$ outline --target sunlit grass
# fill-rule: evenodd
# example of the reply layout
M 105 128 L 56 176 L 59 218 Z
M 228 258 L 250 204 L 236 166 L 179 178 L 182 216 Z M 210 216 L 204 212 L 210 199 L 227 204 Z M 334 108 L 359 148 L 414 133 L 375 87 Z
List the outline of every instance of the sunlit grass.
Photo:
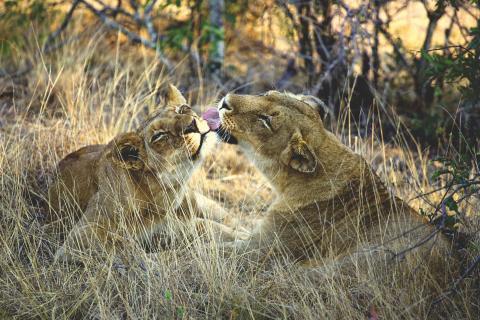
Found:
M 133 241 L 128 243 L 120 260 L 107 252 L 94 258 L 85 257 L 82 265 L 53 262 L 53 256 L 61 244 L 58 235 L 49 233 L 43 221 L 47 209 L 46 192 L 54 178 L 56 163 L 67 154 L 87 144 L 106 143 L 117 134 L 135 128 L 142 119 L 159 105 L 159 89 L 168 82 L 178 83 L 192 101 L 201 101 L 198 111 L 218 98 L 219 92 L 205 81 L 202 87 L 189 88 L 183 85 L 186 65 L 179 65 L 175 76 L 168 77 L 161 66 L 147 52 L 125 53 L 120 45 L 113 53 L 98 40 L 81 45 L 68 45 L 52 57 L 30 56 L 37 61 L 25 84 L 16 84 L 17 88 L 24 86 L 25 93 L 8 105 L 0 132 L 0 184 L 2 193 L 0 197 L 0 316 L 13 315 L 22 318 L 103 318 L 161 318 L 206 318 L 243 319 L 247 318 L 366 319 L 365 301 L 373 303 L 382 318 L 424 318 L 429 311 L 431 298 L 421 291 L 429 285 L 429 277 L 406 284 L 400 274 L 387 275 L 388 284 L 374 272 L 375 265 L 364 271 L 360 267 L 371 264 L 358 261 L 358 267 L 352 274 L 337 274 L 333 257 L 324 258 L 324 266 L 308 268 L 280 258 L 267 267 L 245 266 L 241 256 L 235 254 L 224 256 L 210 232 L 200 235 L 190 223 L 170 217 L 166 229 L 174 240 L 169 250 L 147 253 L 141 245 Z M 256 226 L 272 199 L 272 193 L 265 179 L 233 146 L 221 146 L 205 162 L 189 183 L 191 187 L 216 200 L 230 212 L 224 223 L 249 229 Z M 351 148 L 365 157 L 382 177 L 402 198 L 409 200 L 433 188 L 429 181 L 431 165 L 429 154 L 420 148 L 409 148 L 401 135 L 390 142 L 383 141 L 381 131 L 362 139 L 353 135 L 355 125 L 348 120 L 348 112 L 332 125 L 332 130 Z M 475 319 L 468 284 L 452 303 L 441 309 L 449 317 Z M 410 202 L 416 209 L 428 205 L 423 199 Z M 428 196 L 431 202 L 438 201 L 438 194 Z M 474 213 L 479 204 L 475 204 L 467 209 Z

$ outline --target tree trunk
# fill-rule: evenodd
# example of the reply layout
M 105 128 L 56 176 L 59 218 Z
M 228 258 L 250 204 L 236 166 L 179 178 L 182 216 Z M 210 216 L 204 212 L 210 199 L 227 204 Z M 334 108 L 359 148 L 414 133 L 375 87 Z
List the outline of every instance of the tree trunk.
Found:
M 209 0 L 210 18 L 210 26 L 212 29 L 210 32 L 210 40 L 209 67 L 210 71 L 214 74 L 219 73 L 223 68 L 225 51 L 224 36 L 224 25 L 223 21 L 224 9 L 224 0 Z
M 425 107 L 429 107 L 433 101 L 433 89 L 431 86 L 425 73 L 427 65 L 425 58 L 422 55 L 418 60 L 416 67 L 415 88 L 417 99 L 416 107 L 418 112 Z M 427 11 L 427 14 L 429 21 L 424 42 L 422 46 L 422 52 L 427 52 L 430 48 L 434 32 L 440 19 L 445 13 L 447 4 L 446 1 L 440 0 L 436 3 L 437 7 L 434 11 Z
M 317 0 L 314 7 L 316 12 L 312 15 L 313 22 L 315 18 L 314 15 L 322 15 L 322 21 L 318 23 L 315 23 L 314 38 L 315 46 L 317 53 L 320 57 L 322 66 L 327 65 L 331 57 L 331 51 L 335 41 L 334 37 L 331 30 L 332 22 L 333 17 L 331 12 L 332 4 L 330 0 Z
M 194 0 L 190 7 L 191 13 L 190 17 L 191 21 L 191 28 L 190 30 L 191 34 L 191 38 L 188 44 L 188 50 L 190 54 L 190 66 L 191 70 L 196 70 L 199 66 L 203 65 L 203 51 L 201 46 L 199 46 L 199 40 L 201 37 L 202 29 L 201 31 L 202 19 L 202 15 L 201 8 L 203 0 Z
M 297 12 L 299 17 L 300 25 L 300 30 L 298 30 L 299 41 L 300 47 L 300 53 L 304 61 L 305 71 L 308 77 L 308 81 L 307 86 L 311 87 L 313 83 L 313 79 L 315 74 L 315 70 L 313 62 L 313 53 L 310 34 L 310 22 L 311 12 L 310 1 L 302 1 L 297 4 Z
M 375 0 L 374 3 L 375 10 L 374 31 L 374 41 L 372 49 L 372 62 L 373 76 L 373 80 L 374 88 L 378 88 L 379 76 L 380 61 L 379 56 L 379 42 L 380 18 L 380 11 L 381 7 L 380 0 Z M 368 74 L 367 77 L 368 79 Z

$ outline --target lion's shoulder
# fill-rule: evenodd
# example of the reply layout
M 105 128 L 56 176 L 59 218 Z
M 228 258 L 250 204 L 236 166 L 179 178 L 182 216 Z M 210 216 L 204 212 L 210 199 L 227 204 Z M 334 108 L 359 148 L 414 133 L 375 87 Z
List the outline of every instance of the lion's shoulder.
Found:
M 83 211 L 86 207 L 89 200 L 96 191 L 98 187 L 98 183 L 96 173 L 99 160 L 106 145 L 88 145 L 70 153 L 61 160 L 58 165 L 58 175 L 48 191 L 51 210 L 48 220 L 52 221 L 63 217 L 59 210 L 64 207 L 78 207 Z

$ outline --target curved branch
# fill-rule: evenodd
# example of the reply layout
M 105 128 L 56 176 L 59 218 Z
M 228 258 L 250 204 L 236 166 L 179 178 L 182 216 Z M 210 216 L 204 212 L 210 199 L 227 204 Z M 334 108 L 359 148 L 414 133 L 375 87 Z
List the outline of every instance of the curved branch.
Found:
M 151 1 L 145 9 L 143 18 L 138 14 L 138 5 L 135 0 L 130 0 L 130 5 L 135 11 L 134 15 L 121 8 L 121 1 L 118 2 L 116 7 L 112 7 L 106 4 L 101 0 L 95 0 L 98 4 L 102 6 L 101 9 L 97 9 L 96 7 L 86 0 L 73 0 L 72 5 L 66 14 L 59 28 L 52 33 L 48 38 L 44 46 L 44 52 L 48 52 L 53 48 L 51 44 L 66 28 L 72 19 L 74 11 L 82 4 L 88 10 L 100 19 L 104 25 L 111 29 L 119 32 L 126 36 L 133 44 L 140 44 L 148 48 L 156 50 L 157 55 L 161 62 L 171 71 L 172 63 L 164 56 L 159 47 L 158 42 L 161 38 L 156 30 L 155 30 L 151 15 L 153 8 L 156 4 L 156 0 Z M 145 38 L 136 33 L 131 31 L 113 18 L 119 13 L 131 19 L 141 26 L 146 28 L 150 39 Z
M 80 2 L 80 0 L 74 0 L 71 7 L 70 8 L 64 18 L 64 19 L 58 29 L 48 36 L 48 37 L 43 48 L 43 51 L 47 51 L 51 48 L 51 44 L 66 28 L 70 22 L 71 19 L 75 10 Z

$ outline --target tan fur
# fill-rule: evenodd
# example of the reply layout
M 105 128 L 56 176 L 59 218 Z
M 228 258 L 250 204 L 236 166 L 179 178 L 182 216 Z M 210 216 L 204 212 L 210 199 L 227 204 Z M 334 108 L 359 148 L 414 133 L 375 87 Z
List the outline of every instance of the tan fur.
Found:
M 57 253 L 57 258 L 65 258 L 76 250 L 85 251 L 93 242 L 109 250 L 116 248 L 126 239 L 147 239 L 163 225 L 166 217 L 170 214 L 183 218 L 189 218 L 195 214 L 202 215 L 201 205 L 193 194 L 188 192 L 186 183 L 206 152 L 216 139 L 209 129 L 205 121 L 197 116 L 186 103 L 185 99 L 175 87 L 171 86 L 167 98 L 166 105 L 145 121 L 137 131 L 118 135 L 107 145 L 95 145 L 85 147 L 67 156 L 60 162 L 58 179 L 49 190 L 50 201 L 52 208 L 49 222 L 62 225 L 67 213 L 75 209 L 74 220 L 79 220 L 68 235 L 64 245 Z M 220 230 L 222 237 L 232 240 L 238 235 L 224 225 L 219 228 L 212 222 L 214 228 Z M 209 222 L 198 219 L 199 229 L 204 229 Z
M 390 192 L 362 157 L 345 146 L 331 133 L 326 130 L 317 111 L 317 99 L 272 91 L 260 96 L 228 94 L 219 104 L 221 123 L 220 135 L 227 141 L 237 143 L 271 183 L 278 196 L 269 209 L 262 223 L 248 241 L 238 241 L 228 246 L 244 252 L 256 253 L 258 258 L 263 258 L 280 251 L 311 265 L 325 257 L 335 257 L 349 259 L 354 255 L 365 254 L 376 259 L 379 268 L 386 262 L 407 261 L 410 269 L 431 263 L 439 267 L 446 258 L 449 245 L 443 235 L 438 234 L 425 244 L 405 254 L 400 254 L 404 250 L 414 246 L 433 233 L 434 228 L 426 224 L 413 209 Z
M 49 210 L 48 223 L 54 223 L 60 227 L 62 224 L 67 223 L 65 213 L 69 212 L 73 214 L 70 218 L 74 220 L 78 220 L 82 212 L 84 212 L 89 200 L 98 189 L 98 183 L 96 173 L 98 161 L 106 145 L 89 145 L 69 154 L 58 163 L 58 176 L 52 185 L 49 189 L 49 199 L 51 210 Z

